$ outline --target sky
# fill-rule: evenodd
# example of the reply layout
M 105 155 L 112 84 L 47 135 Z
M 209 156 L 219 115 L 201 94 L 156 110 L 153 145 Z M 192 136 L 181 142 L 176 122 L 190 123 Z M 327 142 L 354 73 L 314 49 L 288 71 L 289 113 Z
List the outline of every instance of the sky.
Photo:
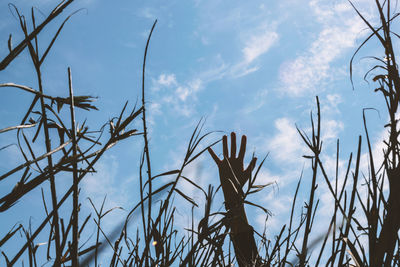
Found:
M 94 129 L 118 114 L 127 99 L 131 107 L 140 99 L 142 58 L 148 34 L 156 18 L 157 22 L 149 47 L 146 70 L 146 98 L 153 174 L 177 168 L 181 163 L 191 134 L 199 121 L 204 120 L 203 133 L 215 131 L 200 147 L 204 147 L 233 131 L 248 138 L 246 163 L 250 161 L 253 151 L 259 159 L 268 156 L 259 176 L 259 183 L 274 183 L 254 198 L 274 214 L 267 220 L 269 235 L 274 236 L 287 217 L 296 184 L 303 169 L 305 185 L 301 187 L 302 197 L 307 196 L 310 162 L 301 156 L 310 153 L 297 132 L 296 126 L 310 132 L 310 111 L 316 112 L 316 95 L 320 98 L 322 115 L 323 159 L 330 174 L 334 171 L 337 139 L 340 139 L 341 168 L 345 165 L 350 152 L 356 152 L 358 136 L 363 135 L 362 108 L 373 108 L 377 110 L 366 112 L 373 146 L 378 152 L 384 135 L 382 126 L 388 121 L 382 97 L 373 92 L 374 84 L 363 80 L 364 75 L 374 63 L 368 56 L 383 57 L 383 51 L 374 39 L 355 57 L 353 68 L 354 89 L 350 80 L 350 58 L 369 33 L 366 27 L 348 2 L 343 0 L 225 1 L 216 0 L 162 1 L 143 1 L 125 0 L 113 1 L 77 0 L 39 36 L 44 48 L 64 17 L 76 10 L 82 9 L 69 20 L 43 66 L 45 90 L 48 94 L 66 96 L 68 92 L 67 67 L 71 67 L 75 94 L 96 96 L 99 112 L 78 112 L 77 117 L 81 124 L 85 118 Z M 128 210 L 137 199 L 138 159 L 141 153 L 142 139 L 132 138 L 110 150 L 97 166 L 97 173 L 89 176 L 81 184 L 83 196 L 89 196 L 99 204 L 107 193 L 107 207 L 121 206 Z M 32 4 L 36 7 L 38 19 L 43 18 L 39 13 L 48 14 L 54 6 L 54 0 L 28 0 L 0 2 L 0 57 L 8 53 L 7 42 L 10 32 L 16 45 L 22 36 L 18 23 L 8 8 L 8 2 L 15 4 L 23 14 L 29 14 Z M 21 119 L 32 96 L 9 88 L 2 88 L 0 128 L 16 125 Z M 25 51 L 4 71 L 0 72 L 0 83 L 12 82 L 36 88 L 36 80 L 28 55 Z M 217 168 L 207 153 L 186 169 L 186 175 L 205 187 L 210 183 L 218 186 Z M 42 209 L 37 193 L 19 202 L 13 211 L 2 214 L 10 224 L 18 220 L 28 223 L 29 218 L 23 215 L 30 209 Z M 22 160 L 17 149 L 12 146 L 0 152 L 0 169 L 2 173 Z M 323 181 L 319 180 L 319 191 L 321 215 L 328 213 L 333 204 Z M 354 4 L 371 21 L 377 23 L 374 1 L 354 0 Z M 248 209 L 250 221 L 257 229 L 263 230 L 265 217 L 260 210 Z M 201 203 L 201 194 L 184 182 L 180 187 Z M 0 148 L 15 141 L 15 134 L 2 134 L 0 138 Z M 89 202 L 82 197 L 82 203 L 86 212 L 91 212 Z M 182 227 L 188 221 L 182 205 Z M 123 216 L 125 211 L 115 211 L 115 216 Z M 221 148 L 218 144 L 214 150 L 221 154 Z M 305 201 L 298 201 L 298 209 Z M 223 201 L 220 195 L 220 208 Z

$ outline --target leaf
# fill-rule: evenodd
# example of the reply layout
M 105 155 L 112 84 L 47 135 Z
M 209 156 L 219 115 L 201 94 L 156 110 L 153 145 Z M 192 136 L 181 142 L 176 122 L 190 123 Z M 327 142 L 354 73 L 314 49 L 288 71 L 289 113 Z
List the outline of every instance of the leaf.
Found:
M 12 50 L 12 34 L 10 34 L 9 36 L 8 43 L 8 47 L 10 53 Z
M 380 79 L 383 80 L 386 78 L 386 75 L 376 75 L 373 79 L 374 83 L 375 82 Z
M 175 191 L 189 202 L 193 205 L 197 207 L 198 207 L 198 206 L 193 199 L 189 197 L 179 190 L 180 189 L 175 188 Z
M 247 204 L 254 206 L 263 210 L 266 214 L 271 215 L 271 212 L 267 209 L 259 205 L 252 202 L 251 202 L 244 200 L 244 203 Z
M 21 223 L 15 230 L 12 230 L 12 229 L 5 235 L 3 239 L 0 240 L 0 247 L 6 243 L 18 230 L 22 228 L 22 227 Z
M 262 190 L 266 187 L 272 184 L 273 184 L 273 182 L 269 182 L 269 183 L 262 185 L 252 185 L 251 188 L 255 188 L 255 189 L 249 192 L 248 195 L 258 192 Z
M 57 100 L 56 103 L 57 101 L 57 108 L 58 114 L 62 108 L 64 103 L 60 101 Z
M 355 263 L 357 267 L 361 267 L 362 261 L 356 249 L 352 243 L 347 239 L 349 238 L 343 237 L 343 241 L 347 244 L 349 248 L 348 252 L 352 258 Z
M 158 177 L 162 176 L 166 176 L 174 174 L 176 174 L 180 173 L 180 170 L 176 169 L 177 170 L 168 171 L 157 175 L 152 177 L 152 180 Z

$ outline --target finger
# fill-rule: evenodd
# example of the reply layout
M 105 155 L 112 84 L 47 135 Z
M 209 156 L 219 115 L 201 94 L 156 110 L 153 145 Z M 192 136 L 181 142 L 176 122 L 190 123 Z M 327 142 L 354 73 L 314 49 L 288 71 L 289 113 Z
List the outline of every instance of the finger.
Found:
M 231 134 L 231 158 L 235 158 L 236 156 L 236 135 L 233 131 Z
M 243 160 L 244 158 L 246 147 L 246 145 L 247 139 L 245 135 L 243 135 L 241 139 L 241 144 L 239 152 L 238 159 L 239 159 Z
M 210 146 L 208 149 L 208 151 L 209 153 L 213 159 L 216 163 L 217 165 L 220 164 L 221 161 L 211 148 Z
M 228 158 L 228 148 L 227 141 L 227 137 L 225 134 L 223 137 L 223 154 L 224 158 Z

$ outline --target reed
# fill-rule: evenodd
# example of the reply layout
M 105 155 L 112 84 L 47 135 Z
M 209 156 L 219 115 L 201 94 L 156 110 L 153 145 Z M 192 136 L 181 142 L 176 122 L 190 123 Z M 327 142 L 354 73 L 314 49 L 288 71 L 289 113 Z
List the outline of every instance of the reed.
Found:
M 0 134 L 11 131 L 15 132 L 15 138 L 23 163 L 12 167 L 0 176 L 0 181 L 5 186 L 16 180 L 0 197 L 1 217 L 13 210 L 16 202 L 40 189 L 45 217 L 42 221 L 27 225 L 19 224 L 5 225 L 9 230 L 0 240 L 3 266 L 34 266 L 50 264 L 54 266 L 203 266 L 369 266 L 400 266 L 399 236 L 400 220 L 400 149 L 397 113 L 400 100 L 400 77 L 392 38 L 400 37 L 390 29 L 400 13 L 393 14 L 391 1 L 375 0 L 379 21 L 379 26 L 373 26 L 353 4 L 349 2 L 371 32 L 357 49 L 350 61 L 350 77 L 352 81 L 354 57 L 369 40 L 376 37 L 384 49 L 384 59 L 375 55 L 376 64 L 366 75 L 377 72 L 371 80 L 378 85 L 374 92 L 382 95 L 386 103 L 389 120 L 386 126 L 388 137 L 385 143 L 383 162 L 378 162 L 372 150 L 365 112 L 363 118 L 365 138 L 355 140 L 356 153 L 349 156 L 343 173 L 339 167 L 341 142 L 337 141 L 335 177 L 330 177 L 320 156 L 323 150 L 320 102 L 316 96 L 317 115 L 310 114 L 311 134 L 296 128 L 309 152 L 304 157 L 310 161 L 310 172 L 301 175 L 294 192 L 290 215 L 274 236 L 267 236 L 266 231 L 260 232 L 249 224 L 246 215 L 246 207 L 255 207 L 270 215 L 268 208 L 248 200 L 250 194 L 261 194 L 268 185 L 257 185 L 257 176 L 266 158 L 257 165 L 254 155 L 249 166 L 244 169 L 245 138 L 236 157 L 236 135 L 231 133 L 230 155 L 226 136 L 212 143 L 204 144 L 212 132 L 203 133 L 204 120 L 200 120 L 187 142 L 187 148 L 179 168 L 158 174 L 153 172 L 146 113 L 148 109 L 145 84 L 147 55 L 151 48 L 151 36 L 156 33 L 156 20 L 150 30 L 143 56 L 141 98 L 140 104 L 132 106 L 126 102 L 119 114 L 105 122 L 100 129 L 93 130 L 87 121 L 78 122 L 76 113 L 96 111 L 95 97 L 74 95 L 72 68 L 67 68 L 68 97 L 53 96 L 48 93 L 42 81 L 42 65 L 57 40 L 64 26 L 75 12 L 65 15 L 73 0 L 62 0 L 40 24 L 32 7 L 29 23 L 15 5 L 11 5 L 25 38 L 13 48 L 9 38 L 9 52 L 0 63 L 0 71 L 6 69 L 23 50 L 27 50 L 37 79 L 36 88 L 9 82 L 0 84 L 2 90 L 20 90 L 32 96 L 22 120 L 9 127 L 0 130 Z M 108 150 L 128 138 L 143 138 L 137 183 L 139 187 L 140 200 L 130 207 L 124 207 L 130 211 L 121 224 L 109 231 L 103 228 L 104 218 L 120 206 L 105 210 L 106 197 L 99 207 L 89 198 L 94 214 L 82 214 L 81 207 L 80 184 L 87 175 L 96 171 L 96 164 Z M 211 185 L 204 189 L 192 179 L 184 175 L 184 170 L 201 156 L 207 149 L 220 170 L 221 186 L 216 189 Z M 326 218 L 327 226 L 324 234 L 315 231 L 314 223 L 319 211 L 318 184 L 326 184 L 334 204 L 331 218 Z M 175 224 L 177 209 L 175 198 L 183 199 L 192 207 L 191 226 L 185 230 Z M 42 30 L 61 16 L 65 16 L 48 44 L 38 43 Z M 204 207 L 200 207 L 196 201 L 178 187 L 178 183 L 188 183 L 204 195 Z M 225 211 L 216 210 L 215 196 L 222 191 L 225 201 Z M 362 170 L 362 143 L 366 143 L 368 158 L 368 171 Z M 297 206 L 300 187 L 306 187 L 308 198 L 303 206 Z M 56 182 L 61 177 L 71 177 L 68 188 L 62 187 Z M 224 157 L 220 159 L 212 152 L 222 143 Z M 11 255 L 11 240 L 20 240 L 16 253 Z M 96 233 L 87 243 L 79 238 L 90 231 Z M 194 216 L 194 207 L 202 208 L 204 212 L 200 219 Z M 137 216 L 139 226 L 134 229 L 130 222 Z M 37 243 L 39 235 L 47 237 L 47 243 Z M 38 247 L 46 246 L 46 253 L 38 254 Z M 37 150 L 37 143 L 46 148 L 44 152 Z M 4 146 L 0 151 L 6 154 L 8 146 Z M 163 177 L 169 177 L 168 182 L 161 182 Z M 62 114 L 62 108 L 70 110 Z M 338 179 L 344 180 L 341 187 Z M 99 258 L 103 251 L 106 257 Z M 361 240 L 364 235 L 368 242 Z M 388 191 L 383 190 L 388 183 Z M 45 196 L 44 190 L 51 193 Z

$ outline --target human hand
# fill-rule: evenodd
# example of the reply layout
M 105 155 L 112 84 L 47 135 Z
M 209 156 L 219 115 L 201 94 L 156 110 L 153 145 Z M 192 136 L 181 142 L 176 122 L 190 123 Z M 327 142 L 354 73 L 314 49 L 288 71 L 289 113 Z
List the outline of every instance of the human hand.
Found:
M 246 137 L 244 134 L 241 139 L 241 143 L 238 155 L 236 158 L 236 135 L 233 131 L 231 134 L 231 150 L 230 157 L 228 152 L 227 135 L 223 136 L 223 159 L 221 160 L 214 152 L 211 148 L 208 148 L 208 151 L 218 166 L 221 184 L 225 199 L 225 204 L 227 209 L 232 208 L 235 203 L 241 203 L 244 197 L 242 189 L 243 185 L 251 178 L 251 174 L 255 166 L 257 160 L 254 156 L 246 169 L 244 169 L 244 159 L 246 147 Z

